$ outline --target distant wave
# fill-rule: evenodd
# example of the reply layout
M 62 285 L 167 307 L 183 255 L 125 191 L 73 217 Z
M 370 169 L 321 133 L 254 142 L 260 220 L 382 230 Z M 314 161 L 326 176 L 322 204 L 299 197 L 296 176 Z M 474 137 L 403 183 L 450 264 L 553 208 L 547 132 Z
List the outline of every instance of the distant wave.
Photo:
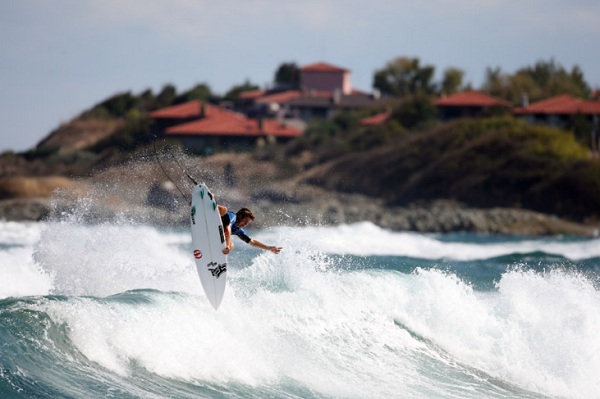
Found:
M 561 256 L 573 260 L 587 259 L 600 257 L 600 238 L 592 239 L 573 239 L 568 237 L 528 238 L 517 240 L 507 236 L 504 242 L 496 238 L 487 242 L 475 239 L 476 235 L 464 235 L 462 241 L 449 241 L 438 239 L 439 235 L 431 235 L 408 232 L 392 232 L 381 228 L 369 222 L 362 222 L 354 224 L 331 227 L 281 227 L 262 232 L 260 236 L 272 241 L 282 241 L 292 247 L 309 246 L 315 250 L 327 253 L 360 255 L 364 256 L 375 255 L 386 255 L 405 256 L 424 259 L 445 259 L 466 260 L 487 259 L 514 254 L 526 254 L 538 252 Z M 471 242 L 468 237 L 473 237 Z

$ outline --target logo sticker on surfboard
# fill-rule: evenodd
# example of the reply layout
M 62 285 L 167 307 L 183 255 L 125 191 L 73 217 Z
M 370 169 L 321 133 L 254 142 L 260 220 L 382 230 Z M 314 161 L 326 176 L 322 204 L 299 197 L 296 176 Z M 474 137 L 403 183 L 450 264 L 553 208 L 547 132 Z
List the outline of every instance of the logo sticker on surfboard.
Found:
M 194 250 L 193 254 L 196 259 L 198 259 L 202 258 L 202 252 L 199 250 Z
M 215 263 L 217 262 L 210 262 L 207 266 L 209 271 L 211 272 L 214 277 L 219 278 L 221 274 L 227 271 L 227 265 L 226 263 L 220 264 Z

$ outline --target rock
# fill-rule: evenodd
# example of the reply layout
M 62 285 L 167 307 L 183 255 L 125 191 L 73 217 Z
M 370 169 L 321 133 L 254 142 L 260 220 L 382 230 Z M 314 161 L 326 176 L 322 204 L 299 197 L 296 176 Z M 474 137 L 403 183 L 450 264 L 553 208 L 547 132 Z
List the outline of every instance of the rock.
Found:
M 48 199 L 40 198 L 32 198 L 24 199 L 20 198 L 18 199 L 0 200 L 0 220 L 13 221 L 39 221 L 44 219 L 50 214 L 50 202 Z
M 48 198 L 57 190 L 61 190 L 74 193 L 81 188 L 78 183 L 68 178 L 60 176 L 36 177 L 17 176 L 0 179 L 0 199 L 21 198 Z
M 233 211 L 245 206 L 253 210 L 257 218 L 252 227 L 265 228 L 281 225 L 301 226 L 306 225 L 331 225 L 369 221 L 383 228 L 395 231 L 413 231 L 422 233 L 473 232 L 492 234 L 531 235 L 550 235 L 563 234 L 589 236 L 597 234 L 595 227 L 569 222 L 552 216 L 525 210 L 502 208 L 478 209 L 450 200 L 415 202 L 406 206 L 389 206 L 381 199 L 358 194 L 341 193 L 305 183 L 296 178 L 277 180 L 277 169 L 265 161 L 256 162 L 248 155 L 222 154 L 214 157 L 181 160 L 186 169 L 201 180 L 207 181 L 218 202 Z M 182 193 L 169 183 L 164 183 L 164 171 L 154 162 L 132 162 L 126 165 L 104 169 L 87 179 L 74 180 L 63 177 L 13 177 L 0 180 L 0 196 L 11 197 L 0 202 L 0 218 L 7 220 L 26 220 L 59 219 L 73 215 L 83 223 L 97 223 L 124 219 L 134 222 L 164 225 L 187 225 L 189 221 L 189 207 L 186 198 L 192 186 L 177 164 L 171 161 L 162 164 Z M 229 182 L 225 177 L 227 170 L 235 176 L 236 185 L 229 187 Z

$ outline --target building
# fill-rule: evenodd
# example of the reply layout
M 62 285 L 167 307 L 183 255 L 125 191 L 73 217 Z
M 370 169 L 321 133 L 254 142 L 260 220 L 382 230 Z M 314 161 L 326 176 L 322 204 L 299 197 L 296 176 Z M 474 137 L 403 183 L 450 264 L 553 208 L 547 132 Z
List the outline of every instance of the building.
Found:
M 459 118 L 468 117 L 482 117 L 505 113 L 509 113 L 512 106 L 510 102 L 490 96 L 481 92 L 475 91 L 466 91 L 439 98 L 434 101 L 434 105 L 438 108 L 439 118 L 443 121 Z
M 585 100 L 566 95 L 561 95 L 547 99 L 522 107 L 514 108 L 513 114 L 532 123 L 541 123 L 562 128 L 568 128 L 572 125 L 574 117 L 579 116 L 583 117 L 591 124 L 598 124 L 600 121 L 600 101 L 596 100 L 592 101 Z
M 332 93 L 336 91 L 340 91 L 342 95 L 351 95 L 353 91 L 351 83 L 351 74 L 349 70 L 322 62 L 319 62 L 305 66 L 300 69 L 300 84 L 302 92 L 328 92 Z
M 198 152 L 209 153 L 218 147 L 237 148 L 249 148 L 266 142 L 285 141 L 302 135 L 302 130 L 272 119 L 262 118 L 251 119 L 239 113 L 204 102 L 196 100 L 160 109 L 149 114 L 156 122 L 156 134 L 180 139 L 185 147 Z
M 280 119 L 292 119 L 306 121 L 314 117 L 323 118 L 331 118 L 341 111 L 356 110 L 381 106 L 387 104 L 387 99 L 382 99 L 378 92 L 366 93 L 352 88 L 351 81 L 351 72 L 347 69 L 322 62 L 317 62 L 300 68 L 300 87 L 296 89 L 280 91 L 259 91 L 253 90 L 240 94 L 239 109 L 248 115 L 267 115 L 274 116 Z

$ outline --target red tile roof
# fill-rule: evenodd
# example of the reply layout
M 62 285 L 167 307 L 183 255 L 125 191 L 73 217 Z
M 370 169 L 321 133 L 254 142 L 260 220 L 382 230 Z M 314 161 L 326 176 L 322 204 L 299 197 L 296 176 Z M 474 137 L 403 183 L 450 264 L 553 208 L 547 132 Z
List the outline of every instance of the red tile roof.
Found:
M 250 90 L 244 91 L 239 94 L 239 98 L 242 99 L 249 99 L 247 100 L 255 99 L 264 95 L 265 95 L 265 91 L 260 89 L 256 89 L 254 90 Z
M 360 124 L 363 126 L 375 126 L 380 125 L 384 123 L 389 119 L 391 115 L 390 112 L 385 112 L 383 113 L 377 114 L 370 117 L 364 118 L 360 120 Z
M 299 91 L 293 90 L 286 91 L 267 95 L 257 98 L 256 101 L 258 103 L 264 104 L 273 103 L 277 103 L 282 104 L 294 98 L 300 97 L 303 94 Z
M 302 72 L 306 71 L 315 72 L 313 71 L 324 72 L 348 72 L 348 70 L 347 69 L 336 66 L 322 62 L 319 62 L 311 64 L 305 66 L 300 69 Z
M 272 119 L 265 119 L 262 123 L 262 129 L 259 128 L 259 122 L 255 119 L 221 117 L 210 120 L 203 119 L 182 124 L 170 128 L 166 130 L 167 135 L 188 135 L 211 136 L 250 136 L 259 137 L 264 136 L 287 137 L 297 137 L 301 135 L 303 131 L 281 123 Z
M 511 103 L 501 99 L 495 98 L 478 91 L 465 91 L 437 99 L 433 102 L 437 106 L 460 106 L 483 107 L 511 107 Z
M 281 123 L 277 121 L 268 119 L 263 120 L 261 130 L 257 120 L 247 118 L 243 115 L 230 110 L 195 100 L 186 103 L 164 108 L 150 113 L 151 118 L 162 119 L 182 119 L 199 118 L 192 121 L 173 126 L 165 130 L 167 135 L 189 135 L 230 136 L 259 136 L 271 135 L 277 137 L 296 137 L 302 134 L 301 130 Z M 201 115 L 204 108 L 204 116 Z
M 178 106 L 168 107 L 164 109 L 153 112 L 151 115 L 156 118 L 163 118 L 190 117 L 197 116 L 199 119 L 173 126 L 166 130 L 166 135 L 184 135 L 237 136 L 260 136 L 271 135 L 277 137 L 296 137 L 301 135 L 302 131 L 296 128 L 285 125 L 277 121 L 268 119 L 263 120 L 261 130 L 257 120 L 247 118 L 243 115 L 226 109 L 197 101 L 192 101 Z M 204 103 L 205 116 L 201 118 L 201 108 Z
M 210 104 L 201 102 L 200 100 L 195 100 L 184 103 L 164 108 L 152 112 L 148 115 L 155 119 L 184 119 L 196 117 L 200 117 L 202 112 L 202 104 L 204 104 L 204 111 L 206 115 L 220 112 L 222 108 L 214 106 Z
M 515 108 L 513 112 L 516 114 L 568 114 L 596 114 L 600 115 L 600 101 L 587 101 L 567 95 L 562 95 L 547 99 L 531 104 L 526 107 Z

